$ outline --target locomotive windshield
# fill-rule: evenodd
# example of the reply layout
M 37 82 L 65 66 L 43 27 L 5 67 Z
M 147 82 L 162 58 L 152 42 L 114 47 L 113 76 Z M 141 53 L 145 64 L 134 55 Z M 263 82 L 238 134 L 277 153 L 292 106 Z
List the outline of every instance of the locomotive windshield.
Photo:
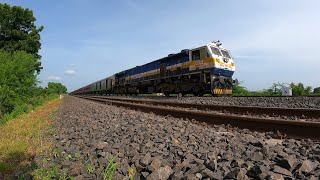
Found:
M 222 53 L 224 57 L 231 58 L 228 52 L 228 51 L 225 50 L 221 50 Z
M 219 49 L 215 47 L 211 47 L 212 52 L 216 55 L 221 56 L 222 56 Z

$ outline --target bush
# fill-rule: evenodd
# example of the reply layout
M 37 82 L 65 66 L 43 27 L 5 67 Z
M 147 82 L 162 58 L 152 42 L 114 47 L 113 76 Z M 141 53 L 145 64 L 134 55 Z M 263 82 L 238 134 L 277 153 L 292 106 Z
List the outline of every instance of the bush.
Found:
M 282 83 L 278 82 L 279 83 L 273 83 L 272 87 L 265 89 L 261 91 L 253 91 L 247 90 L 247 88 L 241 85 L 243 82 L 233 87 L 233 95 L 236 96 L 281 96 L 282 94 L 282 87 L 285 86 L 286 83 Z M 314 89 L 313 93 L 310 91 L 312 91 L 312 87 L 311 86 L 303 87 L 305 86 L 301 83 L 296 84 L 292 82 L 290 85 L 290 88 L 291 86 L 293 96 L 299 96 L 316 95 L 320 94 L 320 87 Z
M 45 101 L 51 99 L 56 96 L 56 94 L 66 90 L 65 86 L 64 86 L 59 83 L 54 83 L 59 91 L 53 91 L 52 93 L 48 93 L 47 90 L 37 86 L 36 72 L 34 69 L 36 62 L 36 57 L 23 51 L 12 52 L 8 52 L 0 50 L 0 112 L 0 123 L 4 123 L 11 119 L 16 117 L 20 114 L 28 111 L 33 109 L 37 106 L 41 105 Z
M 294 96 L 298 96 L 309 95 L 311 94 L 312 88 L 311 86 L 304 87 L 304 86 L 301 82 L 297 84 L 294 84 L 293 81 L 290 85 L 291 89 L 292 89 L 292 93 Z
M 60 83 L 49 82 L 48 84 L 48 88 L 46 90 L 48 94 L 65 94 L 67 92 L 67 88 Z
M 44 89 L 40 87 L 37 87 L 37 76 L 42 68 L 41 65 L 39 51 L 41 47 L 40 38 L 40 33 L 44 26 L 36 27 L 35 23 L 36 19 L 33 15 L 33 12 L 27 8 L 27 10 L 19 6 L 12 6 L 0 3 L 0 82 L 0 123 L 4 123 L 24 112 L 26 112 L 40 105 L 45 101 L 55 96 L 56 91 L 49 93 Z M 59 92 L 66 91 L 65 87 L 59 83 L 56 87 L 60 88 Z
M 35 61 L 35 57 L 22 51 L 11 53 L 0 50 L 0 101 L 1 113 L 3 117 L 4 114 L 13 112 L 17 107 L 22 107 L 33 94 L 31 88 L 35 87 L 36 83 L 36 78 L 34 70 Z
M 237 84 L 238 85 L 233 86 L 233 95 L 236 96 L 249 96 L 250 93 L 248 89 L 247 91 L 247 88 L 243 86 L 240 85 L 244 82 L 241 82 Z

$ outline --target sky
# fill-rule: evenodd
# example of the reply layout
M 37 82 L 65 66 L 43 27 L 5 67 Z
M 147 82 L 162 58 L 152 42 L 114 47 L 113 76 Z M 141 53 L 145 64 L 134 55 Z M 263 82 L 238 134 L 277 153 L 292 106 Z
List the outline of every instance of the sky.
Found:
M 60 82 L 67 86 L 69 92 L 95 81 L 132 67 L 144 64 L 182 50 L 197 47 L 215 40 L 220 40 L 225 48 L 229 49 L 235 60 L 236 70 L 234 77 L 241 81 L 249 90 L 261 90 L 271 87 L 273 83 L 278 82 L 288 83 L 293 82 L 300 82 L 313 87 L 320 87 L 320 59 L 318 53 L 320 53 L 320 0 L 228 0 L 224 1 L 210 0 L 161 0 L 157 1 L 143 0 L 57 0 L 53 1 L 47 0 L 36 1 L 26 0 L 0 0 L 11 5 L 17 5 L 33 10 L 34 15 L 37 19 L 36 23 L 38 26 L 43 25 L 44 29 L 41 33 L 41 60 L 43 68 L 39 76 L 42 86 L 46 86 L 49 81 Z

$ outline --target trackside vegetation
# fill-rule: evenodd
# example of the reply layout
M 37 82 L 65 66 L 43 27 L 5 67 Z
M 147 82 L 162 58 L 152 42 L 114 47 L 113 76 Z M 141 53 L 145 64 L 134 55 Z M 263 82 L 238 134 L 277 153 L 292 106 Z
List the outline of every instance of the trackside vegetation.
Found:
M 52 135 L 52 125 L 55 118 L 57 110 L 61 102 L 62 101 L 58 99 L 54 99 L 37 108 L 33 112 L 26 114 L 24 114 L 5 124 L 0 126 L 0 130 L 1 134 L 0 139 L 0 179 L 30 179 L 30 177 L 38 175 L 34 173 L 40 170 L 39 163 L 35 162 L 34 156 L 46 150 L 51 147 L 51 140 L 49 140 Z
M 49 83 L 48 88 L 44 88 L 37 86 L 37 79 L 34 72 L 31 70 L 35 64 L 34 56 L 23 51 L 8 52 L 3 50 L 0 50 L 0 115 L 0 124 L 4 124 L 11 119 L 15 118 L 22 113 L 31 111 L 32 110 L 46 101 L 57 97 L 57 94 L 66 93 L 66 88 L 59 83 Z
M 304 86 L 303 83 L 299 82 L 301 83 L 296 84 L 293 82 L 289 84 L 283 83 L 275 83 L 269 88 L 259 91 L 252 91 L 243 86 L 243 82 L 240 82 L 239 84 L 233 87 L 233 96 L 281 96 L 282 92 L 282 87 L 285 86 L 290 86 L 290 87 L 292 90 L 292 95 L 295 96 L 320 96 L 320 87 L 319 87 L 312 89 L 312 87 L 310 86 Z
M 23 8 L 19 6 L 12 6 L 0 3 L 0 101 L 0 179 L 31 179 L 31 176 L 36 177 L 33 173 L 39 168 L 34 158 L 35 155 L 50 147 L 46 137 L 46 133 L 50 132 L 52 121 L 55 113 L 61 101 L 57 99 L 58 95 L 67 92 L 67 88 L 60 83 L 49 82 L 47 88 L 39 87 L 39 82 L 37 77 L 42 69 L 40 60 L 42 56 L 38 53 L 41 47 L 40 38 L 40 33 L 44 27 L 42 26 L 38 27 L 34 24 L 36 20 L 31 10 Z
M 39 81 L 37 77 L 42 69 L 40 60 L 42 59 L 39 51 L 41 47 L 40 38 L 40 33 L 43 29 L 43 26 L 37 27 L 35 24 L 36 19 L 33 15 L 33 11 L 17 6 L 12 6 L 0 3 L 0 134 L 0 179 L 37 179 L 40 175 L 42 179 L 56 177 L 54 169 L 48 169 L 44 170 L 40 163 L 36 161 L 35 157 L 45 151 L 49 151 L 51 147 L 50 140 L 52 136 L 52 123 L 58 108 L 61 100 L 57 98 L 59 94 L 63 94 L 67 92 L 67 88 L 60 83 L 49 82 L 47 87 L 44 88 L 39 86 Z M 63 174 L 58 177 L 67 177 Z M 45 172 L 44 176 L 39 172 Z
M 40 60 L 42 56 L 38 53 L 41 47 L 40 38 L 40 33 L 44 28 L 43 26 L 37 27 L 35 24 L 36 19 L 33 15 L 33 11 L 32 11 L 27 8 L 25 9 L 19 6 L 12 6 L 5 4 L 0 3 L 0 49 L 10 52 L 23 51 L 34 56 L 33 61 L 34 59 L 33 67 L 29 70 L 39 73 L 42 68 Z
M 25 112 L 28 112 L 47 101 L 57 97 L 59 93 L 60 94 L 66 93 L 67 89 L 60 83 L 54 83 L 52 82 L 48 83 L 48 87 L 44 88 L 37 86 L 38 81 L 34 71 L 32 70 L 35 64 L 34 56 L 23 51 L 19 51 L 9 52 L 2 50 L 0 50 L 0 116 L 0 124 L 4 124 L 10 120 Z
M 38 87 L 39 80 L 38 82 L 37 76 L 42 68 L 40 61 L 41 57 L 38 53 L 41 47 L 40 38 L 40 32 L 44 29 L 43 25 L 38 28 L 35 24 L 36 19 L 33 15 L 33 11 L 17 6 L 12 6 L 0 3 L 0 83 L 0 124 L 4 124 L 10 120 L 25 112 L 29 112 L 46 101 L 55 98 L 59 94 L 66 93 L 67 91 L 66 87 L 59 83 L 49 83 L 47 88 Z

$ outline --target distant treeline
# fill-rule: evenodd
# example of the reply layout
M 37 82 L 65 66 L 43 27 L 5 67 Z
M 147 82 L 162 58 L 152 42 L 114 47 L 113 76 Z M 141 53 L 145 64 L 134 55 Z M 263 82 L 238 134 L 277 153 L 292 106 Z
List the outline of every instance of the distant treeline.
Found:
M 39 80 L 38 82 L 37 76 L 42 69 L 40 61 L 41 57 L 38 53 L 41 47 L 40 38 L 40 33 L 44 27 L 42 26 L 37 28 L 34 23 L 36 20 L 31 10 L 23 8 L 19 6 L 12 6 L 0 3 L 0 83 L 0 124 L 4 123 L 22 113 L 31 110 L 45 101 L 52 98 L 58 94 L 65 93 L 67 92 L 66 87 L 59 83 L 49 83 L 47 88 L 38 87 Z
M 259 91 L 251 91 L 242 85 L 244 83 L 239 83 L 239 84 L 233 87 L 233 95 L 236 96 L 281 96 L 282 94 L 282 87 L 287 86 L 286 83 L 274 83 L 270 88 Z M 300 82 L 301 83 L 296 84 L 292 82 L 290 85 L 289 85 L 292 90 L 292 95 L 295 96 L 320 96 L 320 87 L 319 87 L 312 89 L 312 87 L 310 86 L 304 86 L 304 84 Z

